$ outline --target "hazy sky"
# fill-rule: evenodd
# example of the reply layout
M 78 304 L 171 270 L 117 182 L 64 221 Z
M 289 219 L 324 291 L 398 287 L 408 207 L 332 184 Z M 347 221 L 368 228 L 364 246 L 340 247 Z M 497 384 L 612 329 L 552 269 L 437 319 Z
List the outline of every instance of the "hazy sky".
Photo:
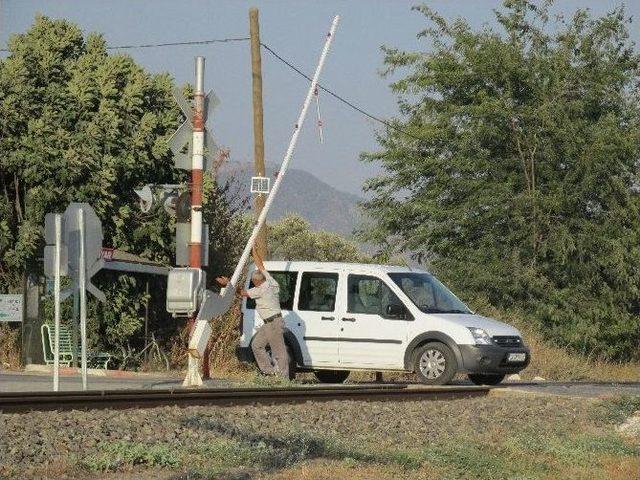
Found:
M 389 118 L 397 113 L 396 102 L 388 87 L 389 80 L 378 76 L 382 63 L 381 44 L 413 50 L 425 46 L 424 40 L 418 41 L 415 34 L 426 26 L 423 15 L 410 10 L 417 1 L 393 0 L 310 1 L 174 0 L 0 0 L 0 44 L 5 47 L 9 34 L 26 31 L 38 12 L 56 18 L 66 18 L 76 23 L 86 32 L 102 32 L 109 45 L 174 42 L 248 36 L 248 9 L 253 6 L 260 8 L 261 36 L 262 41 L 307 72 L 312 74 L 333 15 L 341 14 L 341 21 L 320 82 L 376 115 Z M 236 43 L 125 50 L 151 72 L 168 72 L 180 83 L 193 81 L 193 60 L 196 55 L 206 56 L 206 87 L 214 89 L 221 102 L 210 125 L 219 144 L 230 148 L 232 160 L 253 160 L 252 114 L 249 43 Z M 372 132 L 380 126 L 322 93 L 320 98 L 325 140 L 323 145 L 319 143 L 315 109 L 311 109 L 299 140 L 292 166 L 306 170 L 338 188 L 359 194 L 363 180 L 375 173 L 376 167 L 361 163 L 358 159 L 359 152 L 377 148 Z M 263 50 L 265 125 L 265 145 L 267 161 L 280 164 L 309 84 Z M 463 16 L 474 26 L 494 23 L 492 9 L 499 6 L 499 1 L 426 1 L 431 7 L 448 17 Z M 640 18 L 640 0 L 565 0 L 557 2 L 555 10 L 570 13 L 579 7 L 588 7 L 599 16 L 623 2 L 634 19 Z M 633 23 L 632 36 L 637 43 L 640 38 L 638 23 Z

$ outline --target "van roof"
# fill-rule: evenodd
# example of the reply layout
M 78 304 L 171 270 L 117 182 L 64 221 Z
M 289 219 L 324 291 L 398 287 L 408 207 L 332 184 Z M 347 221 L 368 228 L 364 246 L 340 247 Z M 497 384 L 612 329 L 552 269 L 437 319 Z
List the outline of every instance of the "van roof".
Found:
M 265 261 L 264 263 L 267 270 L 279 270 L 283 271 L 304 269 L 305 270 L 315 270 L 322 269 L 337 270 L 348 269 L 383 272 L 426 272 L 426 270 L 404 266 L 376 264 L 360 263 L 338 262 L 302 261 L 286 261 Z M 249 269 L 254 269 L 255 265 L 251 264 Z

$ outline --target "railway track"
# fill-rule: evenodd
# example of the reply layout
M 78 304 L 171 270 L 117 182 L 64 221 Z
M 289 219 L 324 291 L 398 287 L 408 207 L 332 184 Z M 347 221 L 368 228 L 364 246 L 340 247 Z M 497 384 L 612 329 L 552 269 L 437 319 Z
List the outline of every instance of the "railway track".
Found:
M 222 388 L 193 390 L 180 388 L 157 390 L 111 390 L 89 391 L 37 392 L 20 392 L 0 393 L 0 413 L 26 413 L 31 411 L 148 408 L 164 406 L 182 406 L 205 405 L 230 406 L 244 404 L 278 404 L 340 400 L 396 401 L 456 399 L 488 395 L 490 388 L 473 386 L 433 386 L 379 385 L 377 386 L 333 386 L 274 388 Z

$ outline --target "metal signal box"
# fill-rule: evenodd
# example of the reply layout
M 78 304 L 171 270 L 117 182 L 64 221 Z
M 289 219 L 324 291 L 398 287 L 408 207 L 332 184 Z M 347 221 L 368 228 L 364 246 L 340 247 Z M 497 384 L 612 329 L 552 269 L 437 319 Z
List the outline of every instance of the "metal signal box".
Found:
M 167 287 L 166 308 L 168 312 L 174 315 L 188 315 L 192 314 L 198 309 L 200 294 L 205 284 L 205 273 L 201 269 L 193 268 L 175 268 L 169 271 Z

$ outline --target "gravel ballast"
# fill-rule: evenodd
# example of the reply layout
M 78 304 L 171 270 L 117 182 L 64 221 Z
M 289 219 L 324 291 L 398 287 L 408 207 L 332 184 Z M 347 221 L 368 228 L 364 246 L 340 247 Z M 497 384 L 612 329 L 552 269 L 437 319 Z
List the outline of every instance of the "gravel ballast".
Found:
M 167 476 L 195 471 L 193 478 L 228 478 L 241 472 L 244 478 L 262 478 L 260 472 L 274 472 L 317 458 L 351 462 L 355 465 L 377 463 L 394 466 L 406 479 L 425 465 L 446 472 L 453 463 L 452 478 L 465 478 L 466 465 L 456 465 L 458 456 L 482 456 L 485 463 L 468 468 L 508 468 L 514 475 L 519 472 L 514 462 L 523 453 L 521 442 L 526 441 L 525 448 L 542 451 L 546 456 L 545 465 L 527 466 L 547 474 L 557 460 L 558 467 L 572 467 L 567 462 L 581 463 L 593 447 L 586 446 L 585 455 L 554 454 L 554 447 L 577 437 L 582 443 L 617 435 L 601 403 L 587 400 L 535 398 L 515 395 L 448 401 L 371 402 L 341 401 L 274 406 L 200 407 L 169 407 L 139 410 L 111 410 L 0 414 L 0 478 L 94 478 L 108 471 L 126 473 L 147 471 L 165 472 Z M 614 446 L 597 446 L 603 453 L 637 461 L 640 456 L 638 449 L 615 437 Z M 482 447 L 488 442 L 500 446 L 489 453 Z

